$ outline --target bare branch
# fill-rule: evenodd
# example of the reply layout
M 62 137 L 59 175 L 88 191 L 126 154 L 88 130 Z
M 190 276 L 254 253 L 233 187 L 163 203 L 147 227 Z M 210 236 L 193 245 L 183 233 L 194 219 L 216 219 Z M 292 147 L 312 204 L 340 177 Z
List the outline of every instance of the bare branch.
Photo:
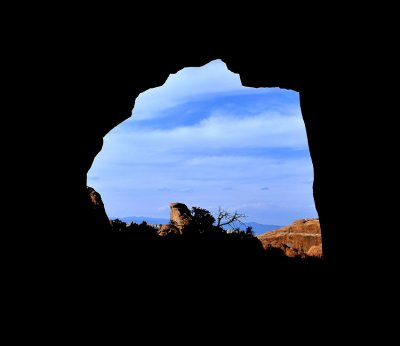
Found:
M 235 213 L 230 213 L 224 210 L 220 207 L 219 207 L 217 219 L 217 227 L 222 227 L 227 225 L 233 229 L 235 227 L 234 223 L 239 223 L 245 226 L 247 225 L 241 220 L 247 217 L 246 215 L 237 211 L 233 212 Z

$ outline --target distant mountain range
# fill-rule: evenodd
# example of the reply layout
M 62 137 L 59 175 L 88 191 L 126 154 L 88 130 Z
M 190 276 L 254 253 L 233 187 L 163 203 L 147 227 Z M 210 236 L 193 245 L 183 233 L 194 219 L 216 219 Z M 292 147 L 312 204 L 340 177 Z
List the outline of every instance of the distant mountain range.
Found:
M 253 228 L 252 229 L 255 235 L 257 235 L 270 231 L 280 228 L 282 226 L 276 225 L 262 224 L 255 222 L 246 222 L 247 227 L 248 226 Z M 242 228 L 246 228 L 243 226 L 239 227 Z
M 145 221 L 149 224 L 168 224 L 170 220 L 168 219 L 160 218 L 156 218 L 140 216 L 130 216 L 128 217 L 120 218 L 121 221 L 128 223 L 133 222 L 139 224 L 143 221 Z
M 146 221 L 149 224 L 168 224 L 170 220 L 168 219 L 160 218 L 156 218 L 140 216 L 132 216 L 128 217 L 120 218 L 121 221 L 128 223 L 132 222 L 140 224 L 142 221 Z M 262 224 L 255 222 L 246 222 L 246 226 L 252 227 L 254 234 L 257 235 L 270 231 L 280 228 L 282 226 L 276 225 Z M 244 229 L 246 227 L 242 225 L 238 225 L 239 228 Z

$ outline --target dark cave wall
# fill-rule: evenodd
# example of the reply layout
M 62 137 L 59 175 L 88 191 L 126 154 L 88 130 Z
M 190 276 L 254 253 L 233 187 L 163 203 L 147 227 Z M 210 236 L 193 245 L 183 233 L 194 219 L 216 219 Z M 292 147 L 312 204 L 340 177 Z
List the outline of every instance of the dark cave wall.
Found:
M 300 92 L 302 112 L 306 126 L 315 175 L 314 190 L 315 200 L 321 223 L 325 261 L 333 263 L 346 255 L 348 244 L 354 243 L 346 233 L 351 227 L 341 221 L 349 216 L 347 211 L 352 198 L 343 198 L 348 192 L 345 187 L 348 177 L 341 161 L 346 156 L 348 137 L 342 125 L 349 114 L 343 109 L 333 81 L 333 72 L 313 67 L 314 61 L 311 53 L 300 58 L 294 58 L 291 49 L 281 46 L 270 49 L 266 52 L 257 46 L 238 48 L 233 45 L 214 45 L 207 41 L 200 44 L 170 46 L 166 49 L 154 43 L 153 48 L 145 48 L 132 43 L 129 47 L 122 50 L 116 47 L 103 50 L 94 57 L 93 52 L 79 61 L 79 68 L 74 71 L 64 71 L 66 79 L 74 78 L 78 80 L 65 105 L 60 111 L 68 120 L 60 134 L 63 144 L 62 168 L 68 177 L 65 202 L 64 209 L 87 225 L 81 229 L 69 226 L 67 232 L 84 237 L 84 232 L 99 234 L 99 230 L 91 228 L 92 223 L 88 215 L 86 202 L 86 175 L 97 153 L 101 150 L 104 136 L 113 128 L 130 116 L 137 96 L 142 92 L 150 88 L 162 85 L 170 74 L 189 66 L 201 66 L 214 59 L 220 58 L 225 62 L 230 70 L 240 75 L 243 85 L 254 87 L 278 87 L 292 89 Z

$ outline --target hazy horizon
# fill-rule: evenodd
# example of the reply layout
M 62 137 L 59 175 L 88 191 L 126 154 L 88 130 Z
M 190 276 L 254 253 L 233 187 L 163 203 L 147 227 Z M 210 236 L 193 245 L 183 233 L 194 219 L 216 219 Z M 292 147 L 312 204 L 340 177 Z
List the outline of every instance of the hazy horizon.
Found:
M 187 205 L 204 207 L 215 214 L 219 206 L 229 211 L 237 210 L 248 215 L 247 221 L 265 224 L 287 225 L 295 219 L 317 217 L 312 192 L 313 170 L 308 147 L 305 128 L 301 114 L 298 92 L 276 88 L 246 88 L 241 85 L 239 76 L 230 72 L 222 61 L 216 60 L 200 68 L 186 68 L 170 76 L 163 86 L 146 91 L 137 98 L 132 117 L 115 128 L 105 137 L 102 151 L 98 154 L 88 175 L 88 184 L 101 194 L 108 216 L 121 218 L 135 216 L 169 218 L 169 202 L 181 202 Z

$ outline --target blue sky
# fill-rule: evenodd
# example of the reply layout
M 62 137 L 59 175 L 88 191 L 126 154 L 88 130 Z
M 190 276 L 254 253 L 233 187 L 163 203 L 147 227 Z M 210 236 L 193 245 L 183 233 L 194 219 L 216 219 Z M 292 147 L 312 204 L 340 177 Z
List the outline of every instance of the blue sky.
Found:
M 242 86 L 239 76 L 230 72 L 222 61 L 216 60 L 200 68 L 186 68 L 170 76 L 163 86 L 151 89 L 139 95 L 130 118 L 115 128 L 105 137 L 102 151 L 98 154 L 88 175 L 88 185 L 94 187 L 102 196 L 109 217 L 145 216 L 169 218 L 169 202 L 182 202 L 189 206 L 200 206 L 215 213 L 219 206 L 230 211 L 238 210 L 249 216 L 246 220 L 270 224 L 285 225 L 296 219 L 317 216 L 312 195 L 313 170 L 297 92 L 275 88 L 247 88 Z

